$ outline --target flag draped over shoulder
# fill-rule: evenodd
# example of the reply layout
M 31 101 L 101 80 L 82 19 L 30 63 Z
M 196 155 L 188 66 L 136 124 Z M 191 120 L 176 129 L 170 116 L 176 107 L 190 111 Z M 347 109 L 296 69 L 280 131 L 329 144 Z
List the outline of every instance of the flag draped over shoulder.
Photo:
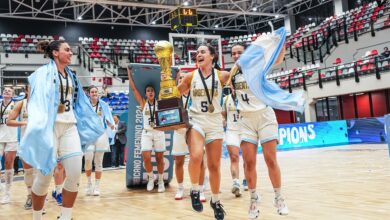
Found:
M 304 111 L 305 100 L 303 96 L 303 91 L 299 91 L 290 93 L 280 88 L 275 82 L 267 80 L 266 78 L 278 56 L 284 46 L 286 35 L 285 27 L 283 27 L 270 34 L 264 34 L 258 37 L 256 41 L 251 44 L 240 57 L 237 63 L 241 68 L 245 79 L 248 84 L 250 89 L 257 98 L 273 108 L 288 111 L 292 110 L 300 112 Z
M 55 151 L 53 137 L 55 120 L 57 115 L 57 110 L 59 103 L 59 81 L 57 69 L 55 62 L 52 59 L 49 63 L 39 68 L 28 78 L 30 87 L 30 95 L 29 102 L 27 107 L 29 116 L 25 133 L 22 139 L 18 153 L 22 159 L 33 167 L 41 171 L 45 175 L 49 174 L 57 164 L 57 155 Z M 70 75 L 75 88 L 73 96 L 74 113 L 77 121 L 77 127 L 81 144 L 93 143 L 103 134 L 104 130 L 101 124 L 100 119 L 94 111 L 78 80 L 69 68 L 66 68 L 66 72 Z

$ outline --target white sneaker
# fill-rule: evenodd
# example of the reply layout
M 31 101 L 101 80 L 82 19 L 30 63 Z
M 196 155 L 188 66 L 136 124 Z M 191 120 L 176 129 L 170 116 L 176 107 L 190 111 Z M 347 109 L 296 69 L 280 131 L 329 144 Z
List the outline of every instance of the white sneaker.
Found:
M 10 193 L 9 192 L 5 192 L 3 197 L 0 203 L 2 204 L 6 204 L 10 203 L 11 199 Z
M 86 190 L 85 188 L 86 194 L 87 196 L 91 196 L 93 193 L 93 188 L 92 183 L 87 183 Z
M 240 197 L 241 195 L 240 184 L 237 182 L 233 182 L 232 190 L 231 191 L 235 196 L 236 197 Z
M 153 177 L 149 177 L 147 185 L 147 191 L 149 191 L 149 192 L 153 190 L 154 188 L 154 181 Z
M 93 195 L 96 196 L 100 196 L 100 190 L 98 185 L 95 185 L 93 192 Z
M 201 202 L 206 202 L 206 200 L 205 196 L 204 191 L 200 191 L 200 193 L 199 198 Z
M 184 188 L 178 188 L 178 189 L 175 196 L 175 200 L 182 200 L 184 196 Z
M 288 215 L 288 213 L 289 211 L 287 206 L 285 202 L 283 197 L 281 196 L 280 196 L 274 199 L 274 205 L 277 209 L 277 213 L 280 215 Z
M 0 182 L 0 193 L 4 193 L 3 192 L 5 188 L 4 184 L 2 182 L 1 184 L 1 179 Z
M 260 211 L 258 207 L 260 200 L 259 196 L 258 195 L 257 199 L 251 199 L 248 213 L 248 217 L 251 219 L 255 219 L 259 217 Z
M 158 185 L 158 192 L 160 193 L 165 192 L 165 187 L 164 182 L 159 182 Z

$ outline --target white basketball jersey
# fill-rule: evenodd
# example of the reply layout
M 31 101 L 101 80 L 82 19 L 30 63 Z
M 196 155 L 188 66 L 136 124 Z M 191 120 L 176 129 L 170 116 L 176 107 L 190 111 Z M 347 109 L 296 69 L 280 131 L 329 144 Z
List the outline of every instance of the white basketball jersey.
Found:
M 100 102 L 98 102 L 95 106 L 91 103 L 92 106 L 94 110 L 97 114 L 101 120 L 102 125 L 104 128 L 104 116 L 101 105 L 100 106 Z
M 187 111 L 191 105 L 191 100 L 189 95 L 185 96 L 186 95 L 182 95 L 181 98 L 183 106 Z
M 0 109 L 2 114 L 1 113 L 2 119 L 1 117 L 0 132 L 0 143 L 12 142 L 16 142 L 17 140 L 17 128 L 15 127 L 10 127 L 6 125 L 8 118 L 8 116 L 10 113 L 15 107 L 16 103 L 13 101 L 12 101 L 7 105 L 4 104 L 4 100 L 1 104 L 0 103 L 1 107 Z
M 237 107 L 239 111 L 246 112 L 250 112 L 257 111 L 263 109 L 267 107 L 261 100 L 258 100 L 250 90 L 248 85 L 243 75 L 243 74 L 240 73 L 235 76 L 234 84 L 237 100 L 238 102 Z
M 57 113 L 56 122 L 65 123 L 75 123 L 77 122 L 74 114 L 73 107 L 73 93 L 74 89 L 73 82 L 69 74 L 67 74 L 67 79 L 61 76 L 59 76 L 59 80 L 63 81 L 62 82 L 63 89 L 62 90 L 63 91 L 65 96 L 64 98 L 66 101 L 65 107 L 65 111 L 62 113 Z M 69 86 L 67 95 L 66 93 L 65 95 L 66 89 L 66 80 L 68 80 L 68 86 Z M 59 88 L 59 96 L 60 102 L 61 104 L 61 88 Z M 59 87 L 61 87 L 61 83 L 58 83 Z
M 155 107 L 154 109 L 154 105 L 150 105 L 150 108 L 148 101 L 146 101 L 144 106 L 143 113 L 143 128 L 146 130 L 153 130 L 153 127 L 151 125 L 151 110 L 153 114 L 158 110 L 158 105 L 156 100 L 155 103 Z M 154 117 L 153 123 L 156 123 L 156 119 Z
M 209 111 L 209 103 L 205 88 L 202 82 L 202 79 L 198 70 L 199 69 L 195 70 L 192 78 L 190 91 L 191 93 L 191 105 L 189 108 L 191 113 L 219 114 L 222 112 L 221 102 L 222 100 L 222 86 L 218 74 L 218 70 L 214 69 L 214 95 L 212 101 L 214 107 L 214 111 L 211 113 Z M 205 78 L 205 83 L 209 92 L 210 97 L 211 99 L 212 78 L 212 74 Z
M 236 131 L 239 130 L 238 124 L 239 118 L 239 113 L 237 110 L 236 104 L 231 95 L 229 95 L 224 97 L 224 102 L 223 106 L 227 116 L 226 123 L 227 121 L 227 130 L 232 130 Z

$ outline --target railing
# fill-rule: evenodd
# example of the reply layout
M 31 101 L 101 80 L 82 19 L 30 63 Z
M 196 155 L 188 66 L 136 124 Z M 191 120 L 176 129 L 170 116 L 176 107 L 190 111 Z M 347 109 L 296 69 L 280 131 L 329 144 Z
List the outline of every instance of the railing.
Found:
M 304 71 L 300 70 L 295 72 L 283 75 L 276 74 L 274 73 L 269 76 L 267 80 L 272 80 L 279 84 L 281 88 L 286 89 L 291 93 L 294 88 L 302 87 L 305 90 L 307 90 L 307 86 L 312 85 L 317 85 L 321 88 L 323 88 L 323 83 L 330 81 L 334 81 L 339 87 L 341 79 L 354 78 L 357 83 L 359 82 L 362 75 L 376 74 L 375 75 L 377 79 L 381 79 L 381 73 L 385 72 L 390 70 L 390 57 L 384 57 L 380 55 L 374 56 L 364 59 L 348 63 L 340 64 L 335 66 L 324 68 L 316 68 L 305 70 Z
M 301 38 L 302 47 L 294 47 L 293 44 L 290 44 L 289 49 L 287 53 L 291 59 L 292 58 L 296 57 L 298 62 L 303 61 L 306 65 L 309 61 L 313 64 L 318 60 L 323 64 L 325 56 L 330 54 L 331 49 L 338 46 L 343 41 L 347 44 L 349 43 L 350 39 L 354 38 L 354 41 L 358 41 L 359 36 L 370 32 L 372 36 L 375 36 L 375 32 L 384 29 L 389 28 L 388 21 L 378 22 L 378 19 L 384 17 L 389 16 L 389 13 L 384 12 L 384 14 L 380 17 L 375 20 L 368 18 L 365 20 L 360 20 L 361 24 L 358 28 L 356 21 L 353 26 L 347 24 L 347 18 L 345 17 L 336 20 L 335 25 L 328 24 L 326 28 L 309 32 L 311 33 L 322 30 L 320 37 L 313 35 L 305 36 Z M 387 11 L 390 7 L 386 7 L 383 11 Z

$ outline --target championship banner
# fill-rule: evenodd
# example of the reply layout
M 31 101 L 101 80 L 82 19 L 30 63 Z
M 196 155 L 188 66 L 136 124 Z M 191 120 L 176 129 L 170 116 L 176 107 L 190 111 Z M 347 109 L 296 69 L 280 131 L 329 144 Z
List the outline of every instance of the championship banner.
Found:
M 277 148 L 279 150 L 290 150 L 299 148 L 318 147 L 347 144 L 349 143 L 348 135 L 347 124 L 345 120 L 335 121 L 306 123 L 288 124 L 283 124 L 279 125 L 279 144 Z
M 143 123 L 142 111 L 143 111 L 137 102 L 131 89 L 129 89 L 128 119 L 127 128 L 127 135 L 128 141 L 126 169 L 126 184 L 128 188 L 142 185 L 147 183 L 147 175 L 144 169 L 141 148 L 141 137 L 143 126 L 142 121 Z M 156 93 L 155 96 L 157 100 L 160 87 L 161 76 L 160 75 L 161 69 L 159 65 L 137 64 L 130 64 L 133 74 L 133 78 L 137 88 L 141 95 L 145 93 L 145 86 L 149 84 L 153 85 Z M 166 142 L 166 148 L 167 150 L 164 155 L 165 157 L 164 164 L 165 162 L 164 173 L 164 182 L 169 183 L 173 176 L 173 169 L 174 163 L 173 158 L 170 154 L 173 142 L 173 131 L 165 132 Z M 153 170 L 155 175 L 157 175 L 157 165 L 153 152 L 152 156 Z M 176 77 L 177 69 L 172 70 L 173 77 Z

